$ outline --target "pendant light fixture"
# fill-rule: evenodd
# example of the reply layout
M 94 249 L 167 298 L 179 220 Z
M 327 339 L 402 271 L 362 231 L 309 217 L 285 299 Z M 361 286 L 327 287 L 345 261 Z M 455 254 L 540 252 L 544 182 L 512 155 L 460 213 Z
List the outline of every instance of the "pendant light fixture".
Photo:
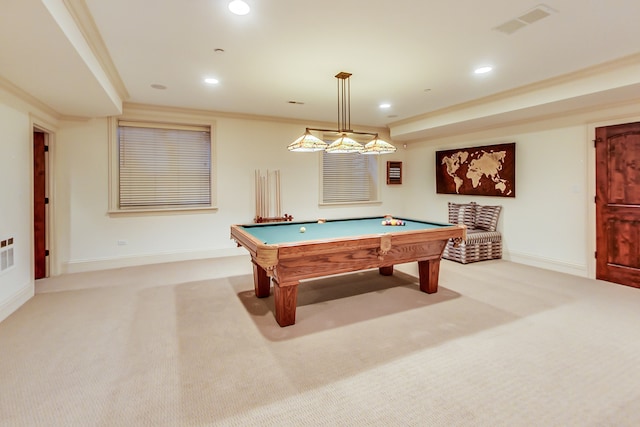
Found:
M 352 131 L 350 121 L 350 81 L 351 73 L 341 72 L 335 76 L 338 83 L 338 114 L 337 129 L 306 128 L 305 133 L 287 147 L 289 151 L 300 152 L 320 151 L 324 150 L 328 153 L 350 153 L 373 154 L 388 154 L 396 151 L 396 147 L 389 143 L 380 139 L 377 133 Z M 310 132 L 312 131 L 336 133 L 340 135 L 333 143 L 329 144 L 314 136 Z M 374 138 L 363 146 L 363 145 L 348 136 L 350 135 L 365 135 Z

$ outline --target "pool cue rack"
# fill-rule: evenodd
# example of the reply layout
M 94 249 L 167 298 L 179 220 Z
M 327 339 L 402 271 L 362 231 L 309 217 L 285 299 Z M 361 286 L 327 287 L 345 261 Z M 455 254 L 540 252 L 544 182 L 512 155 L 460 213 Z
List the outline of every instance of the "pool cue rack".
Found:
M 293 220 L 293 216 L 286 214 L 285 214 L 281 217 L 265 217 L 267 218 L 260 217 L 256 217 L 254 220 L 255 223 L 261 223 L 280 222 L 291 221 Z
M 281 201 L 281 176 L 279 170 L 271 171 L 267 170 L 264 176 L 260 170 L 255 170 L 255 212 L 254 223 L 260 223 L 277 222 L 292 221 L 294 217 L 286 213 L 282 214 Z

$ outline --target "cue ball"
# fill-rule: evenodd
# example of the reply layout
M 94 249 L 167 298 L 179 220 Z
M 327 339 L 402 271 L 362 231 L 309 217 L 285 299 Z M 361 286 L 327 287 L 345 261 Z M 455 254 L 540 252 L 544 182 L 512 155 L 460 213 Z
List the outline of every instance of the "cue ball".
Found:
M 305 227 L 300 227 L 300 232 L 303 233 L 307 230 L 306 229 Z

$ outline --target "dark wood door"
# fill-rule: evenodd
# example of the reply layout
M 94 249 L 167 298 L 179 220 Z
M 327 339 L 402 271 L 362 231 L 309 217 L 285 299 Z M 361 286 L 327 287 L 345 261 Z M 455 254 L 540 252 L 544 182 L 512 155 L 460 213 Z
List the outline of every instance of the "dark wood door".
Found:
M 635 287 L 640 287 L 640 122 L 596 128 L 596 278 Z
M 46 278 L 46 206 L 45 202 L 46 194 L 46 169 L 45 146 L 45 133 L 34 131 L 33 135 L 34 147 L 33 153 L 34 167 L 34 204 L 34 241 L 35 279 Z

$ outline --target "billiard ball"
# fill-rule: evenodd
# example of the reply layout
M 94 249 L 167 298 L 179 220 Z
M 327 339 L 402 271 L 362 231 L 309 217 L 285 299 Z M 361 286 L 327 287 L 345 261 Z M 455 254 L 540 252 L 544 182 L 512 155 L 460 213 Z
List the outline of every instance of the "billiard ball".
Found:
M 300 227 L 300 232 L 303 233 L 307 230 L 306 229 L 305 227 Z

